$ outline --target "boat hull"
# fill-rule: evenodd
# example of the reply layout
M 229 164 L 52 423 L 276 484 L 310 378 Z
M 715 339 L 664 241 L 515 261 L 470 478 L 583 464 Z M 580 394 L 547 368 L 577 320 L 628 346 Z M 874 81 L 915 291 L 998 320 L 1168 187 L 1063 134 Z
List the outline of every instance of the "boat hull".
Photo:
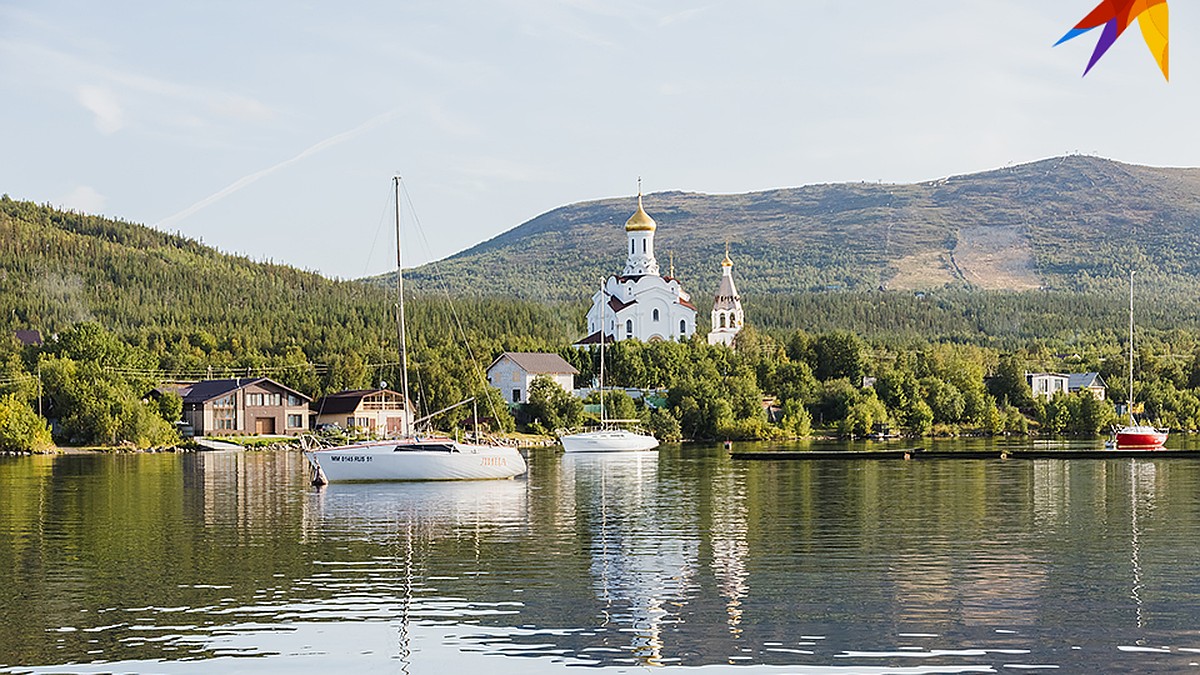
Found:
M 1115 437 L 1115 443 L 1117 448 L 1151 448 L 1162 447 L 1168 438 L 1168 432 L 1151 427 L 1127 427 L 1117 430 Z
M 583 452 L 633 452 L 651 450 L 657 448 L 660 442 L 652 436 L 639 434 L 625 430 L 601 430 L 561 436 L 560 440 L 566 452 L 570 453 Z
M 527 467 L 524 458 L 516 448 L 469 445 L 450 442 L 427 448 L 412 448 L 404 444 L 386 442 L 348 446 L 304 452 L 305 456 L 322 479 L 332 482 L 373 481 L 447 481 L 507 479 L 526 473 Z

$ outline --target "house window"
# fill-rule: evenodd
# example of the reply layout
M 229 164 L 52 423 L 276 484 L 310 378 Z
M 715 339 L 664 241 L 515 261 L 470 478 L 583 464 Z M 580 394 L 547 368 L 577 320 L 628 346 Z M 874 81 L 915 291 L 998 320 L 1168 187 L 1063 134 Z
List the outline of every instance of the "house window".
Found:
M 300 397 L 294 394 L 288 394 L 288 406 L 297 406 L 301 405 L 301 401 Z
M 654 309 L 652 315 L 652 320 L 657 323 L 660 319 L 660 314 L 658 309 Z
M 512 389 L 511 394 L 511 401 L 514 403 L 520 403 L 520 389 Z
M 288 414 L 287 417 L 287 427 L 293 429 L 300 428 L 303 426 L 303 422 L 302 415 L 298 414 Z
M 626 321 L 625 327 L 626 329 L 627 338 L 632 337 L 633 329 L 632 319 Z
M 231 393 L 230 395 L 213 401 L 212 408 L 213 412 L 214 428 L 218 430 L 234 430 L 237 428 L 236 421 L 237 417 L 236 412 L 236 393 Z

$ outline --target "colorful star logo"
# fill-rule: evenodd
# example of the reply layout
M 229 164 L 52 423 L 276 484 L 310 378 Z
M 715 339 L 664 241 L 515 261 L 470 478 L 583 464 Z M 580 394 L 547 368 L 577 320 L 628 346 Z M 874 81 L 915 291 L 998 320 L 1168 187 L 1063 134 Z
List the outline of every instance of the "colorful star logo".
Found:
M 1103 25 L 1102 33 L 1085 71 L 1085 76 L 1136 18 L 1146 43 L 1165 77 L 1169 80 L 1168 67 L 1168 6 L 1166 0 L 1105 0 L 1057 42 L 1055 46 Z

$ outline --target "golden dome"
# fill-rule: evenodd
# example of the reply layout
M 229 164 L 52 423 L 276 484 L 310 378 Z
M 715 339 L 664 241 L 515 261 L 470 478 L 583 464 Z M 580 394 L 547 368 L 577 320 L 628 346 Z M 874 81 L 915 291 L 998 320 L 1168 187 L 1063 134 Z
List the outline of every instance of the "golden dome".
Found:
M 724 267 L 732 267 L 733 263 L 729 256 L 729 246 L 728 241 L 726 244 L 725 257 L 721 264 Z
M 642 204 L 642 196 L 639 190 L 638 201 L 638 207 L 635 213 L 626 222 L 625 229 L 627 232 L 634 231 L 656 231 L 656 223 L 645 211 Z

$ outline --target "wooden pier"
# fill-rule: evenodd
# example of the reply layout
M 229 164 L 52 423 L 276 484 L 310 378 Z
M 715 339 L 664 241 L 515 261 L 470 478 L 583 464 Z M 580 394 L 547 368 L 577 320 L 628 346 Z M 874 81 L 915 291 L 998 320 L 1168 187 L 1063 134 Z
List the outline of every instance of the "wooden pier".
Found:
M 1155 459 L 1200 459 L 1200 450 L 1180 450 L 1139 448 L 1117 449 L 1063 449 L 1049 450 L 1027 449 L 967 451 L 932 451 L 921 448 L 866 451 L 769 451 L 731 452 L 731 458 L 738 460 L 799 461 L 832 460 L 836 461 L 859 460 L 985 460 L 1002 459 L 1024 460 L 1047 459 L 1121 459 L 1132 458 Z

